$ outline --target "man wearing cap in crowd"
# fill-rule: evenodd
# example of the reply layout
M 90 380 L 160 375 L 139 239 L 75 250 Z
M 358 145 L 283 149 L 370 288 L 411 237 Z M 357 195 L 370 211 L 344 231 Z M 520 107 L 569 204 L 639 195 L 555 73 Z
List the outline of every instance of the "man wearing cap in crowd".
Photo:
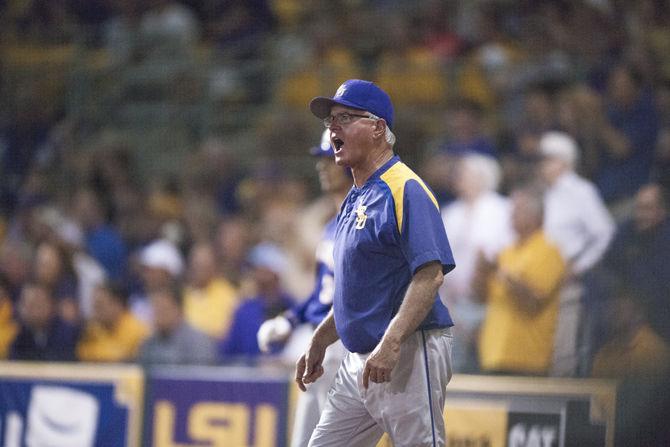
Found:
M 613 220 L 596 188 L 592 183 L 578 175 L 575 171 L 578 160 L 578 147 L 574 139 L 566 133 L 553 131 L 543 134 L 539 143 L 539 151 L 541 155 L 540 174 L 546 187 L 544 195 L 544 230 L 550 240 L 556 244 L 568 266 L 567 278 L 561 293 L 559 314 L 554 346 L 552 376 L 574 376 L 581 369 L 587 367 L 584 363 L 585 359 L 580 359 L 580 354 L 585 354 L 584 347 L 578 337 L 582 330 L 582 281 L 584 276 L 603 256 L 612 238 L 615 228 Z
M 142 283 L 142 291 L 133 293 L 129 298 L 129 304 L 132 314 L 145 323 L 151 326 L 153 319 L 153 310 L 148 296 L 152 291 L 171 286 L 181 277 L 184 267 L 183 258 L 178 248 L 170 240 L 160 238 L 151 242 L 139 252 L 140 275 Z
M 437 294 L 445 274 L 453 269 L 455 265 L 435 197 L 425 183 L 394 154 L 393 107 L 389 96 L 372 82 L 354 79 L 344 82 L 333 97 L 317 97 L 310 102 L 310 109 L 328 127 L 337 165 L 351 167 L 354 185 L 343 202 L 337 220 L 334 254 L 335 283 L 333 308 L 316 330 L 305 353 L 297 362 L 296 381 L 301 390 L 324 374 L 323 363 L 326 347 L 340 339 L 348 351 L 338 371 L 325 408 L 310 441 L 309 446 L 373 446 L 386 431 L 396 446 L 444 446 L 446 441 L 445 425 L 442 415 L 446 386 L 451 377 L 451 317 Z
M 351 177 L 348 169 L 337 166 L 334 159 L 334 154 L 330 141 L 330 132 L 326 129 L 322 135 L 320 145 L 313 147 L 309 152 L 317 158 L 316 168 L 318 172 L 321 189 L 330 201 L 330 218 L 326 224 L 316 250 L 316 273 L 314 289 L 308 298 L 303 302 L 280 315 L 263 323 L 257 334 L 259 346 L 262 352 L 270 352 L 273 344 L 285 342 L 298 325 L 308 323 L 316 327 L 324 318 L 332 307 L 334 279 L 333 268 L 333 250 L 336 226 L 336 214 L 351 186 Z M 324 374 L 319 381 L 311 385 L 306 392 L 301 394 L 296 405 L 291 442 L 291 447 L 303 447 L 307 445 L 327 400 L 327 393 L 331 385 L 345 352 L 343 345 L 339 341 L 327 348 L 324 360 Z

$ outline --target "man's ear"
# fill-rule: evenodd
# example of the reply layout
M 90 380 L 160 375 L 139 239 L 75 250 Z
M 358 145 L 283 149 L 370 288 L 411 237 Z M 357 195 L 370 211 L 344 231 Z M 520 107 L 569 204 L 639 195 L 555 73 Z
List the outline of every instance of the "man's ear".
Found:
M 380 138 L 385 138 L 385 136 L 387 124 L 384 119 L 377 119 L 375 123 L 375 128 L 373 132 L 375 139 Z

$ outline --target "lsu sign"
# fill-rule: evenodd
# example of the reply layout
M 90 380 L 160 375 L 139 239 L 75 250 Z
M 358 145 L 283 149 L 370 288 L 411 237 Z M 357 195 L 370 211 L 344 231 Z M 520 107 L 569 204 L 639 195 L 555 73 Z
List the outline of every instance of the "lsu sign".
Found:
M 215 447 L 282 447 L 286 445 L 287 432 L 288 394 L 289 384 L 285 375 L 271 376 L 260 374 L 258 369 L 204 368 L 193 369 L 172 367 L 168 370 L 154 370 L 149 373 L 145 430 L 146 445 L 156 447 L 196 447 L 204 445 Z

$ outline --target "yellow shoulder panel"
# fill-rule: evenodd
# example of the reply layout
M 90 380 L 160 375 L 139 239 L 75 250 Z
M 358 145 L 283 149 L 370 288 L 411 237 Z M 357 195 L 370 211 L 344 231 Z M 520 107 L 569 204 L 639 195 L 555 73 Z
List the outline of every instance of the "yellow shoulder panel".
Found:
M 390 187 L 394 202 L 396 218 L 399 232 L 401 232 L 403 220 L 403 203 L 405 183 L 409 180 L 416 180 L 423 188 L 435 206 L 439 209 L 438 203 L 433 194 L 426 185 L 421 178 L 402 162 L 397 162 L 383 174 L 379 177 Z

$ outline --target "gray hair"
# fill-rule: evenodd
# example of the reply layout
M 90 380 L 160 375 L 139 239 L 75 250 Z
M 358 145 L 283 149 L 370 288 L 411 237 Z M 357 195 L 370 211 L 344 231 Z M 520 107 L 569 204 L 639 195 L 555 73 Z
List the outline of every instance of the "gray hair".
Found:
M 385 140 L 392 148 L 396 141 L 396 137 L 389 127 L 387 122 L 385 134 Z M 375 119 L 381 119 L 381 118 L 371 113 L 369 113 L 370 118 Z

